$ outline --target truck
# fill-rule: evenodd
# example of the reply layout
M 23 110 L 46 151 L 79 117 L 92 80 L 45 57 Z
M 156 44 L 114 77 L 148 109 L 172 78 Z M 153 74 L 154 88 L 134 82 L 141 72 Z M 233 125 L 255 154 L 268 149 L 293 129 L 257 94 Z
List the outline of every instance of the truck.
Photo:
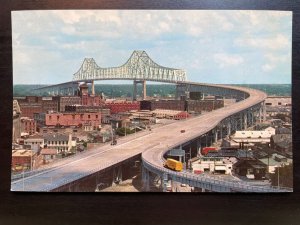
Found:
M 175 171 L 182 171 L 183 167 L 183 166 L 182 162 L 169 158 L 168 157 L 165 163 L 164 162 L 164 167 L 171 169 Z
M 206 155 L 210 152 L 217 152 L 217 149 L 214 147 L 205 147 L 201 150 L 201 154 L 204 155 Z

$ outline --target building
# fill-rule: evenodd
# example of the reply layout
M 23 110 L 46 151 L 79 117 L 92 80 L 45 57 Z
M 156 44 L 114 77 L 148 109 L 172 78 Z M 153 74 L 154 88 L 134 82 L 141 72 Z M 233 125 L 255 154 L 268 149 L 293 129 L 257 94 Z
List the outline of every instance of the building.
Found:
M 275 134 L 277 135 L 272 135 L 270 142 L 270 146 L 275 150 L 282 153 L 287 153 L 292 152 L 292 134 Z
M 203 111 L 210 111 L 224 107 L 224 100 L 222 99 L 216 99 L 212 98 L 214 99 L 195 100 L 188 100 L 187 103 L 187 108 L 186 110 L 190 112 L 192 111 L 195 112 L 200 113 Z
M 181 100 L 175 100 L 162 99 L 158 100 L 146 100 L 140 101 L 140 109 L 143 110 L 147 110 L 152 111 L 158 109 L 174 110 L 181 111 L 185 111 L 186 109 L 186 105 L 185 101 Z
M 116 100 L 112 101 L 107 101 L 103 104 L 104 108 L 106 108 L 110 109 L 111 114 L 115 114 L 123 112 L 127 112 L 133 110 L 139 110 L 140 108 L 140 102 L 134 101 L 119 101 Z
M 70 112 L 65 112 L 61 113 L 51 112 L 52 113 L 47 113 L 35 114 L 35 117 L 40 127 L 45 126 L 66 127 L 71 127 L 69 126 L 78 127 L 82 127 L 89 130 L 95 130 L 101 127 L 101 113 L 99 112 L 84 113 Z
M 233 164 L 235 161 L 235 159 L 225 158 L 218 156 L 214 156 L 208 157 L 207 156 L 199 158 L 199 160 L 194 160 L 194 162 L 192 162 L 192 167 L 193 173 L 198 174 L 200 174 L 204 172 L 216 173 L 221 174 L 231 174 Z
M 34 135 L 24 140 L 24 145 L 30 146 L 30 149 L 34 151 L 35 152 L 40 152 L 40 149 L 44 147 L 44 138 L 40 135 Z
M 66 153 L 71 152 L 72 147 L 74 147 L 74 140 L 72 140 L 72 136 L 70 133 L 69 135 L 65 134 L 56 133 L 54 134 L 44 134 L 43 136 L 44 140 L 45 148 L 50 149 L 56 149 L 57 153 L 58 154 L 62 154 Z M 76 147 L 76 142 L 75 145 Z
M 56 110 L 56 111 L 63 112 L 65 111 L 65 107 L 71 105 L 81 105 L 81 97 L 77 96 L 56 96 L 58 97 L 53 97 L 58 100 L 59 108 L 59 110 Z M 45 112 L 47 111 L 42 111 Z M 53 111 L 55 112 L 55 110 Z
M 265 101 L 266 106 L 291 106 L 292 104 L 291 97 L 289 96 L 268 96 L 266 100 Z
M 155 118 L 158 118 L 163 119 L 161 118 L 172 119 L 177 120 L 186 119 L 190 117 L 190 114 L 184 111 L 171 110 L 157 109 L 153 111 L 152 112 Z
M 21 137 L 21 113 L 19 105 L 17 100 L 13 100 L 13 120 L 12 137 L 12 142 L 16 143 L 19 138 Z
M 30 96 L 25 96 L 27 97 L 22 97 L 16 98 L 20 106 L 21 112 L 21 116 L 24 117 L 28 117 L 32 119 L 33 119 L 33 117 L 34 113 L 38 113 L 45 112 L 50 110 L 54 111 L 58 111 L 59 109 L 58 103 L 59 97 L 50 97 Z
M 68 112 L 75 112 L 79 113 L 86 112 L 86 113 L 91 112 L 99 112 L 101 113 L 101 117 L 102 123 L 106 123 L 102 121 L 104 120 L 103 119 L 111 115 L 110 110 L 111 109 L 106 108 L 105 109 L 103 105 L 94 106 L 84 105 L 69 105 L 65 107 L 65 111 Z
M 45 164 L 49 163 L 54 160 L 56 159 L 57 155 L 57 151 L 58 150 L 54 149 L 45 148 L 41 150 L 40 154 L 42 157 L 43 164 Z
M 275 153 L 273 153 L 269 158 L 267 154 L 265 157 L 258 159 L 262 162 L 268 166 L 268 172 L 271 173 L 275 173 L 275 168 L 278 167 L 282 167 L 284 165 L 288 165 L 293 162 L 293 160 L 282 155 Z
M 260 180 L 265 178 L 267 170 L 267 165 L 259 160 L 258 159 L 250 158 L 245 158 L 241 159 L 233 165 L 233 169 L 236 175 L 244 176 L 250 179 L 253 179 Z
M 27 117 L 21 117 L 21 132 L 26 134 L 29 135 L 35 134 L 36 130 L 36 123 L 34 119 L 31 119 Z
M 13 150 L 12 153 L 12 161 L 11 168 L 13 172 L 16 172 L 30 170 L 36 167 L 36 161 L 37 153 L 31 150 L 20 149 L 18 150 Z
M 236 131 L 234 135 L 231 136 L 231 138 L 234 142 L 239 143 L 270 143 L 270 139 L 272 135 L 275 135 L 275 129 L 273 128 L 268 128 L 268 130 L 256 131 L 249 131 L 245 130 L 241 131 Z

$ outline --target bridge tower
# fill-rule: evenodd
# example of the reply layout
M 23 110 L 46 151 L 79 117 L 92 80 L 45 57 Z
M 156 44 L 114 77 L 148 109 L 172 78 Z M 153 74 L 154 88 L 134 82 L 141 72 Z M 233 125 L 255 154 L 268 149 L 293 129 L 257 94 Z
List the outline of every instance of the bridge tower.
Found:
M 146 80 L 134 80 L 133 83 L 133 101 L 136 101 L 137 99 L 137 86 L 140 82 L 141 83 L 143 87 L 142 92 L 143 96 L 143 100 L 145 100 L 147 96 L 146 95 Z

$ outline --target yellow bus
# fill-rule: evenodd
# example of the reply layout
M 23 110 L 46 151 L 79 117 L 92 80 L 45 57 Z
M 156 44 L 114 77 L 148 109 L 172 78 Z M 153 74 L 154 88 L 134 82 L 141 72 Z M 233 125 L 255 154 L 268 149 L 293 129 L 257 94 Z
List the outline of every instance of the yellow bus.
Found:
M 183 164 L 179 161 L 169 158 L 167 158 L 166 162 L 164 164 L 165 167 L 176 171 L 182 171 L 183 167 Z

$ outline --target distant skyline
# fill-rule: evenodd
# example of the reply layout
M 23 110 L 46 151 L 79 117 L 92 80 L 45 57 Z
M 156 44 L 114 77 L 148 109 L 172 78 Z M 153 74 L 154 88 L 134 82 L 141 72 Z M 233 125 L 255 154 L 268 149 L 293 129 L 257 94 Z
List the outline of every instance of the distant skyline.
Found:
M 55 11 L 12 11 L 13 73 L 13 84 L 53 84 L 71 81 L 73 75 L 80 67 L 85 57 L 92 57 L 100 67 L 113 67 L 123 65 L 134 50 L 145 50 L 150 57 L 157 63 L 163 66 L 182 69 L 186 70 L 189 81 L 209 83 L 240 84 L 281 84 L 291 84 L 291 66 L 292 12 L 278 11 L 217 11 L 195 10 L 59 10 Z M 128 81 L 99 81 L 96 83 L 128 83 Z

